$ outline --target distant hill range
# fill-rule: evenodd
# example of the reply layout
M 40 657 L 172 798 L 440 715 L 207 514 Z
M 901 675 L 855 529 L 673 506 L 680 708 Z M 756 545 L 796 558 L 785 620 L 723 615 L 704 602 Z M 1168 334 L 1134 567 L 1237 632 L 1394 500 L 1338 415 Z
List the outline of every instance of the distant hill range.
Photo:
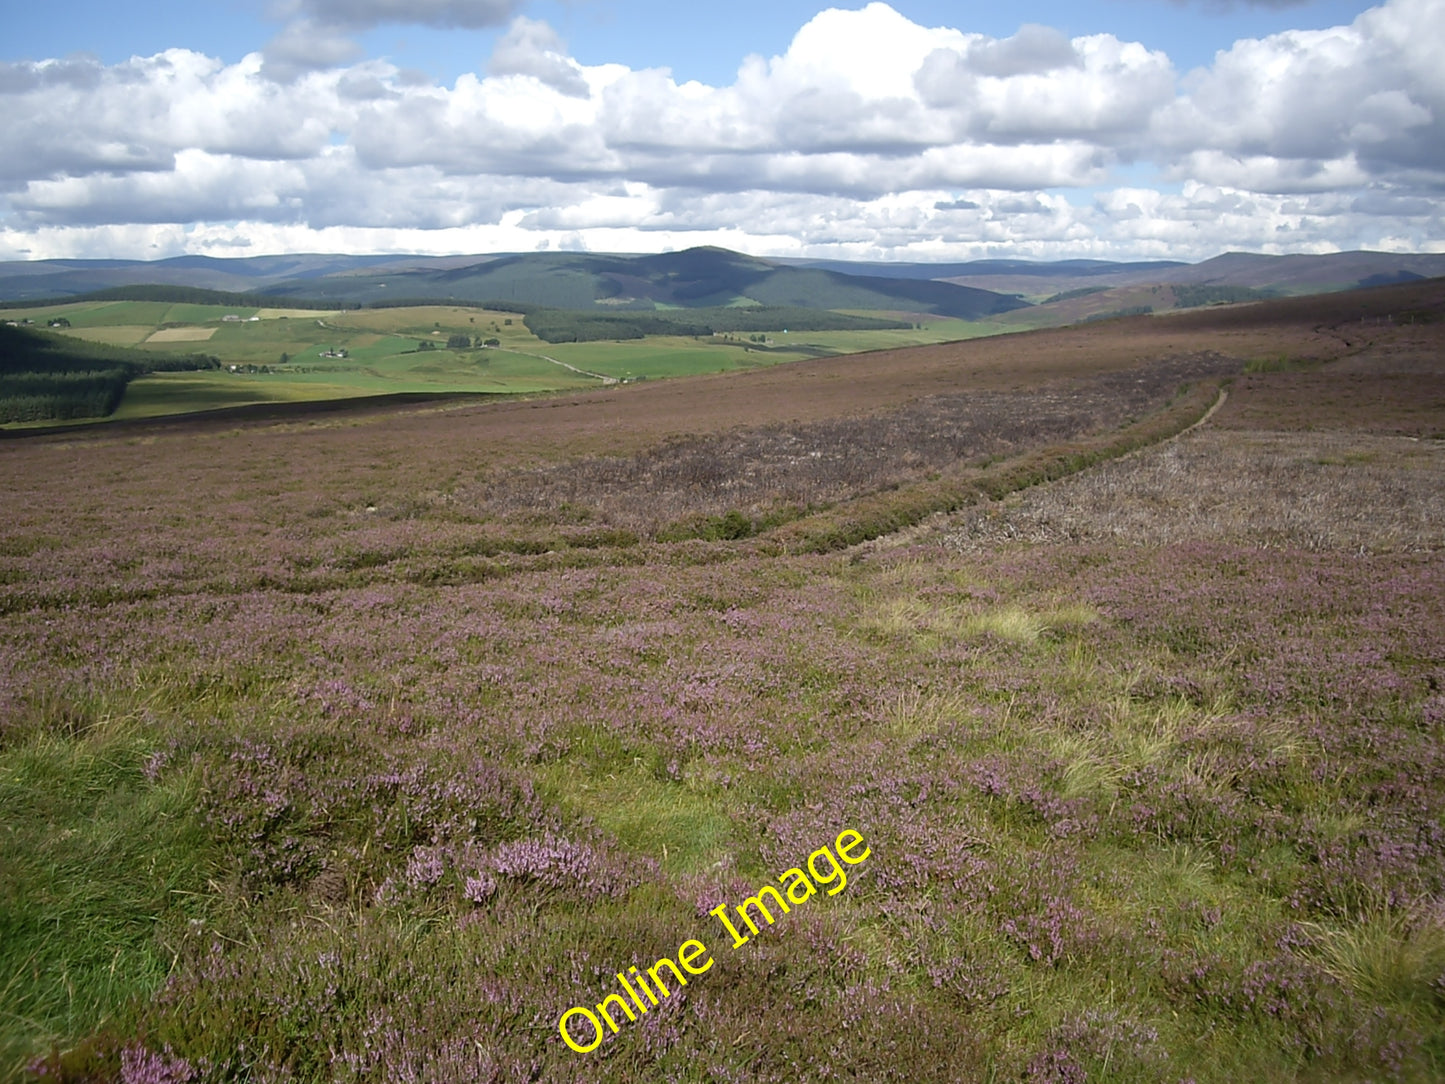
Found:
M 1027 265 L 1021 261 L 992 261 L 987 265 L 957 265 L 943 278 L 956 284 L 971 285 L 987 282 L 989 289 L 1024 295 L 1050 295 L 1087 288 L 1114 288 L 1144 285 L 1238 287 L 1289 295 L 1329 292 L 1445 276 L 1445 254 L 1401 254 L 1359 251 L 1320 255 L 1289 255 L 1277 256 L 1231 252 L 1197 264 L 1162 262 L 1138 264 L 1112 264 L 1101 261 L 1068 261 Z
M 972 319 L 997 315 L 1028 306 L 1022 299 L 986 289 L 935 280 L 925 275 L 896 278 L 869 273 L 878 265 L 857 265 L 851 273 L 767 261 L 716 248 L 696 248 L 681 252 L 635 256 L 564 253 L 459 257 L 364 257 L 313 255 L 227 259 L 184 257 L 151 262 L 63 260 L 0 264 L 0 300 L 30 300 L 76 296 L 110 288 L 145 284 L 180 285 L 279 298 L 291 297 L 350 304 L 435 301 L 506 302 L 521 306 L 616 312 L 751 305 L 831 310 L 848 309 L 902 311 Z
M 1315 256 L 1229 253 L 1195 265 L 1170 260 L 1149 262 L 984 260 L 959 263 L 853 263 L 825 260 L 759 259 L 715 247 L 654 255 L 567 253 L 441 257 L 308 254 L 241 258 L 187 256 L 157 261 L 57 260 L 0 263 L 0 302 L 64 298 L 122 286 L 161 284 L 342 304 L 412 301 L 506 301 L 514 304 L 607 312 L 750 305 L 879 310 L 974 319 L 996 317 L 1044 303 L 1059 312 L 1049 323 L 1127 312 L 1347 289 L 1445 275 L 1445 256 L 1357 252 Z M 1167 287 L 1144 297 L 1139 287 Z M 1007 320 L 1045 316 L 1036 310 Z

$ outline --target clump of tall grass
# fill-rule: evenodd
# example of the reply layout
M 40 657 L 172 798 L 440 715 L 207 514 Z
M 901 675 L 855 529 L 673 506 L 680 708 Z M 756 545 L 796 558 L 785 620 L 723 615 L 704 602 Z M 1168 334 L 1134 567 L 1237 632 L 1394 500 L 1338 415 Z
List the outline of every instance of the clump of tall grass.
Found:
M 1385 905 L 1350 916 L 1344 924 L 1304 923 L 1313 940 L 1311 954 L 1327 971 L 1363 999 L 1407 1007 L 1445 1003 L 1445 916 L 1419 908 L 1401 908 Z

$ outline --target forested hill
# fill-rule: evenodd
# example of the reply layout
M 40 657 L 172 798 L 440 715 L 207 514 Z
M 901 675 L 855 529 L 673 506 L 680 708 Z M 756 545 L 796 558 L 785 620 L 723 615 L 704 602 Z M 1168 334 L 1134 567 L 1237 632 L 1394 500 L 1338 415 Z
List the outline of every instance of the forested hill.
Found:
M 305 273 L 288 275 L 295 265 L 245 260 L 159 261 L 149 264 L 119 261 L 11 264 L 0 267 L 0 300 L 25 301 L 105 294 L 130 299 L 155 284 L 226 292 L 230 304 L 240 296 L 271 306 L 311 304 L 335 308 L 403 299 L 448 302 L 504 301 L 520 306 L 609 312 L 758 306 L 827 310 L 849 309 L 899 311 L 972 319 L 1000 314 L 1027 305 L 1021 299 L 994 291 L 915 277 L 899 278 L 779 264 L 716 248 L 694 248 L 683 252 L 641 256 L 552 253 L 445 259 L 406 258 L 378 267 L 376 259 L 338 257 L 328 273 L 317 256 L 304 263 Z
M 1350 252 L 1311 256 L 1228 253 L 1194 265 L 1171 261 L 1120 262 L 1084 259 L 1044 262 L 1016 259 L 991 259 L 952 263 L 880 263 L 795 259 L 762 259 L 718 248 L 703 247 L 648 256 L 562 252 L 434 257 L 408 255 L 366 256 L 312 254 L 238 258 L 187 256 L 154 261 L 112 260 L 0 261 L 0 303 L 95 295 L 96 291 L 133 290 L 159 285 L 226 292 L 274 307 L 316 305 L 339 308 L 403 298 L 442 301 L 506 301 L 522 306 L 604 311 L 764 306 L 930 313 L 969 319 L 993 316 L 1064 293 L 1145 285 L 1237 287 L 1284 295 L 1342 290 L 1445 274 L 1445 254 Z
M 295 290 L 298 296 L 371 304 L 393 296 L 442 300 L 493 300 L 571 310 L 652 311 L 660 309 L 759 306 L 827 310 L 847 309 L 922 312 L 967 319 L 996 315 L 1026 306 L 1020 299 L 984 289 L 921 279 L 895 279 L 800 267 L 787 267 L 713 247 L 649 256 L 606 256 L 566 253 L 507 256 L 449 269 L 413 268 L 390 272 L 369 271 L 273 285 L 271 293 Z

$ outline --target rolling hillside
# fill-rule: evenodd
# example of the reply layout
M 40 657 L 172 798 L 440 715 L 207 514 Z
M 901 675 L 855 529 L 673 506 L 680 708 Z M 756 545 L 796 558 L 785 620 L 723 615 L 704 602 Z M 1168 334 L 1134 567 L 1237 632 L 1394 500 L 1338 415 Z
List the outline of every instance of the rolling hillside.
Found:
M 631 257 L 565 253 L 506 256 L 448 270 L 423 267 L 386 271 L 370 271 L 276 284 L 272 290 L 343 301 L 375 302 L 393 297 L 499 301 L 572 309 L 642 310 L 760 305 L 823 309 L 901 310 L 970 319 L 1000 314 L 1026 305 L 1019 299 L 972 287 L 926 280 L 894 279 L 809 268 L 788 267 L 720 249 L 700 248 L 678 253 Z
M 966 319 L 996 315 L 1025 306 L 1026 302 L 992 291 L 917 278 L 903 279 L 784 265 L 714 248 L 644 256 L 557 253 L 453 258 L 308 256 L 220 260 L 193 256 L 150 263 L 118 261 L 57 261 L 0 265 L 0 301 L 57 298 L 143 283 L 168 284 L 325 301 L 338 306 L 402 300 L 497 302 L 568 309 L 613 311 L 765 305 L 818 309 L 895 310 Z
M 1051 327 L 1102 313 L 1138 310 L 1140 288 L 1155 291 L 1154 311 L 1231 299 L 1336 291 L 1445 275 L 1445 254 L 1396 254 L 1371 252 L 1278 256 L 1231 252 L 1194 265 L 1171 261 L 1117 262 L 1081 259 L 1043 263 L 1017 259 L 993 259 L 956 263 L 852 263 L 830 260 L 764 259 L 706 247 L 653 255 L 542 253 L 437 257 L 304 254 L 230 259 L 190 256 L 157 261 L 65 260 L 0 263 L 0 302 L 76 297 L 99 290 L 148 284 L 177 285 L 318 302 L 337 307 L 398 302 L 504 302 L 512 305 L 606 312 L 757 306 L 886 311 L 973 320 L 1013 313 L 1008 322 Z M 1070 302 L 1046 314 L 1020 311 L 1034 303 Z M 1114 290 L 1116 295 L 1081 304 L 1075 298 Z
M 1445 275 L 1445 254 L 1405 254 L 1370 252 L 1349 252 L 1332 254 L 1275 256 L 1251 253 L 1227 253 L 1196 264 L 1106 264 L 1099 261 L 1071 261 L 1055 264 L 1029 264 L 1024 261 L 1000 261 L 963 266 L 945 276 L 948 282 L 1042 299 L 1063 292 L 1092 288 L 1116 288 L 1158 285 L 1241 287 L 1287 294 L 1304 294 L 1336 291 Z

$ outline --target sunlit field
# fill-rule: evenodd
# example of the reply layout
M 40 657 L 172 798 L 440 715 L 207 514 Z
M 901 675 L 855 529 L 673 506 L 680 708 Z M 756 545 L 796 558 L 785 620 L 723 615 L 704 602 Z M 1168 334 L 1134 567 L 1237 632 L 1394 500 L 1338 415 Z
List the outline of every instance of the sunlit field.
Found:
M 548 344 L 525 328 L 521 314 L 439 305 L 327 312 L 300 309 L 256 308 L 112 300 L 9 310 L 7 319 L 28 320 L 43 328 L 62 318 L 70 323 L 57 329 L 82 340 L 181 355 L 199 352 L 219 358 L 220 372 L 149 374 L 132 382 L 113 418 L 129 419 L 258 404 L 384 395 L 465 392 L 496 395 L 537 394 L 629 381 L 757 368 L 800 359 L 962 339 L 1009 330 L 1001 325 L 919 316 L 913 330 L 784 332 L 707 336 L 651 336 L 638 340 Z M 463 350 L 448 347 L 449 338 L 465 334 L 473 345 Z

